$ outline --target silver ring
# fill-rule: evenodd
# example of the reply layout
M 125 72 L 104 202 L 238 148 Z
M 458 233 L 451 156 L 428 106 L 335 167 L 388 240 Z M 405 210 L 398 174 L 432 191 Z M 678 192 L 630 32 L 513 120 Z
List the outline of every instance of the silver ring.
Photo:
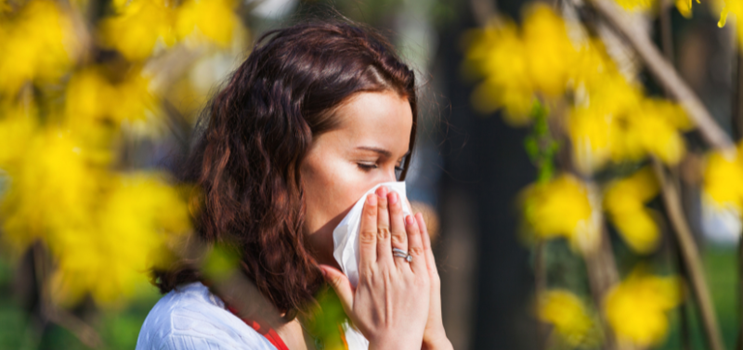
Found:
M 404 258 L 407 263 L 411 262 L 413 258 L 409 253 L 398 248 L 392 248 L 393 256 L 397 257 Z

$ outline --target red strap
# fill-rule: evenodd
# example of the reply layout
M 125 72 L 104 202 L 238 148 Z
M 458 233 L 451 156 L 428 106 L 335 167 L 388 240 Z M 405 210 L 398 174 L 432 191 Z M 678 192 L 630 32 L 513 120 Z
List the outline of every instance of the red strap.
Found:
M 341 324 L 338 324 L 338 326 L 341 338 L 343 345 L 343 349 L 345 350 L 349 350 L 349 348 L 345 334 L 345 332 Z
M 241 318 L 245 323 L 261 334 L 272 344 L 279 350 L 290 350 L 283 341 L 275 331 L 275 330 L 269 327 L 265 327 L 267 328 L 263 330 L 259 323 L 245 318 Z M 230 306 L 226 306 L 228 310 L 237 316 L 238 315 L 235 309 Z

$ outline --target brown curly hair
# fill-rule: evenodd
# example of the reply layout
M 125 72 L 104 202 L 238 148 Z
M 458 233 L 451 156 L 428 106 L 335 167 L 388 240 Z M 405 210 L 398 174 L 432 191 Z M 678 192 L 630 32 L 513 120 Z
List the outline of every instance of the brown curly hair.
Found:
M 397 57 L 388 41 L 374 31 L 347 23 L 325 23 L 301 24 L 268 32 L 259 39 L 250 55 L 233 74 L 228 83 L 208 104 L 197 125 L 198 136 L 180 174 L 184 181 L 196 183 L 202 192 L 201 210 L 194 216 L 195 230 L 200 239 L 208 244 L 230 242 L 240 249 L 242 271 L 281 312 L 299 311 L 310 301 L 323 284 L 323 279 L 316 262 L 308 252 L 302 232 L 305 211 L 300 175 L 300 164 L 315 137 L 336 127 L 338 122 L 333 113 L 334 109 L 353 95 L 360 92 L 394 91 L 409 101 L 413 114 L 413 125 L 410 137 L 410 151 L 414 145 L 417 121 L 416 85 L 414 72 Z M 154 282 L 164 294 L 180 284 L 202 280 L 203 276 L 197 269 L 187 264 L 176 264 L 177 268 L 153 270 Z M 404 161 L 400 181 L 404 178 L 410 163 L 409 155 Z

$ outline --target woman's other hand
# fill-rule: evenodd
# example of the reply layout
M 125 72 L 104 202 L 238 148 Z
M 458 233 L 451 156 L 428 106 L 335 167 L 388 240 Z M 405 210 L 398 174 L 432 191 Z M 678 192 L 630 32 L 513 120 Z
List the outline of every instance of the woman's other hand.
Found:
M 401 202 L 397 193 L 389 192 L 383 185 L 373 194 L 368 195 L 363 210 L 359 240 L 360 259 L 359 264 L 359 282 L 354 291 L 345 275 L 336 269 L 325 265 L 321 265 L 324 274 L 338 295 L 346 313 L 354 324 L 370 342 L 370 349 L 421 349 L 428 320 L 431 291 L 430 271 L 419 220 L 412 216 L 403 217 Z M 393 256 L 392 248 L 397 248 L 407 252 L 413 257 L 410 263 L 403 258 Z
M 423 337 L 422 349 L 426 350 L 443 349 L 454 349 L 449 339 L 447 338 L 443 324 L 441 308 L 441 288 L 440 279 L 431 246 L 431 240 L 422 214 L 418 212 L 415 216 L 422 238 L 427 267 L 430 283 L 430 301 L 428 317 Z

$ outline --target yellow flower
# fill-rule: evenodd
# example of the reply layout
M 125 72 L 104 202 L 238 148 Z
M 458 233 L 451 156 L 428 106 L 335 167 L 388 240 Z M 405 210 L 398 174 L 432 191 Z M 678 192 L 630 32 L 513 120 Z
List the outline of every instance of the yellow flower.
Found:
M 718 24 L 719 27 L 723 27 L 726 23 L 728 15 L 733 14 L 740 21 L 743 17 L 743 3 L 739 0 L 722 0 L 723 4 L 720 17 Z M 743 25 L 736 23 L 736 29 L 739 47 L 743 47 Z
M 616 0 L 616 2 L 626 10 L 632 11 L 636 11 L 640 10 L 645 11 L 651 9 L 655 2 L 654 0 Z
M 557 333 L 564 342 L 572 348 L 585 346 L 589 347 L 597 345 L 597 337 L 595 333 L 594 324 L 592 319 L 588 314 L 583 302 L 576 296 L 570 292 L 565 290 L 549 290 L 539 296 L 537 313 L 539 320 L 553 325 Z
M 474 91 L 472 97 L 473 107 L 482 112 L 491 112 L 504 107 L 506 120 L 513 125 L 522 125 L 528 123 L 535 93 L 539 93 L 546 98 L 560 97 L 566 90 L 577 52 L 567 34 L 564 21 L 546 5 L 534 5 L 527 10 L 522 34 L 512 22 L 505 19 L 494 21 L 484 29 L 471 32 L 469 36 L 469 43 L 466 54 L 465 68 L 486 78 Z
M 525 53 L 529 68 L 530 78 L 533 82 L 536 90 L 549 97 L 560 97 L 566 90 L 569 74 L 572 69 L 577 52 L 568 36 L 563 19 L 559 16 L 547 4 L 536 4 L 527 8 L 523 29 L 523 40 L 525 44 Z M 501 65 L 500 70 L 507 69 Z
M 618 72 L 609 70 L 592 84 L 586 84 L 581 96 L 576 102 L 576 106 L 568 114 L 568 133 L 573 144 L 574 161 L 578 170 L 585 174 L 591 174 L 605 166 L 610 160 L 616 163 L 640 161 L 649 154 L 654 155 L 667 164 L 678 164 L 685 152 L 685 142 L 679 131 L 689 130 L 693 125 L 681 107 L 672 102 L 644 97 L 640 88 L 629 82 Z
M 524 215 L 527 222 L 539 238 L 546 239 L 561 237 L 568 239 L 574 249 L 584 252 L 594 249 L 599 240 L 596 208 L 588 188 L 577 179 L 569 175 L 563 175 L 547 183 L 540 183 L 532 185 L 523 191 L 524 209 Z
M 644 207 L 644 203 L 655 197 L 659 192 L 659 186 L 651 168 L 645 167 L 627 178 L 616 181 L 609 185 L 604 195 L 604 207 L 613 223 L 617 228 L 625 241 L 633 250 L 639 253 L 649 253 L 656 249 L 660 238 L 659 230 L 648 209 Z
M 109 83 L 107 79 L 95 69 L 88 68 L 84 70 L 77 72 L 71 77 L 67 86 L 66 99 L 66 109 L 67 117 L 75 123 L 89 122 L 109 116 L 109 107 L 118 100 L 113 85 Z
M 578 170 L 585 174 L 590 174 L 606 165 L 608 161 L 636 160 L 644 156 L 637 135 L 628 135 L 628 129 L 630 125 L 626 121 L 628 112 L 639 105 L 642 98 L 639 88 L 631 84 L 617 72 L 601 74 L 599 78 L 584 87 L 582 97 L 568 115 L 568 133 L 573 144 L 574 161 Z
M 70 133 L 60 129 L 50 129 L 37 132 L 28 142 L 26 151 L 21 162 L 7 172 L 11 178 L 10 187 L 0 200 L 0 213 L 4 220 L 3 224 L 4 238 L 20 252 L 37 238 L 43 238 L 52 232 L 57 232 L 64 229 L 84 226 L 91 220 L 99 185 L 105 178 L 99 169 L 101 165 L 94 163 L 95 156 Z
M 676 0 L 675 5 L 678 10 L 682 15 L 683 16 L 687 18 L 691 18 L 692 16 L 692 0 Z M 697 0 L 697 3 L 699 3 L 699 0 Z
M 28 1 L 17 15 L 7 22 L 0 22 L 0 78 L 0 91 L 13 95 L 26 82 L 36 80 L 47 82 L 59 79 L 72 65 L 79 46 L 75 38 L 70 19 L 61 11 L 54 2 L 44 0 Z
M 23 161 L 23 156 L 26 152 L 30 141 L 37 127 L 36 114 L 36 108 L 33 106 L 25 107 L 18 105 L 0 105 L 0 139 L 6 145 L 12 145 L 12 147 L 0 147 L 0 168 L 10 172 L 18 163 Z
M 131 69 L 120 82 L 114 84 L 102 73 L 102 69 L 95 67 L 79 71 L 72 76 L 67 86 L 66 113 L 69 124 L 75 129 L 80 131 L 87 135 L 96 134 L 100 132 L 99 128 L 102 121 L 108 121 L 117 126 L 124 121 L 146 121 L 149 114 L 159 115 L 159 113 L 149 113 L 157 110 L 157 101 L 149 89 L 150 78 L 142 74 L 141 69 Z
M 735 156 L 729 157 L 721 152 L 714 152 L 708 155 L 704 171 L 703 190 L 705 203 L 713 206 L 719 209 L 725 209 L 734 210 L 739 216 L 743 211 L 743 174 L 743 158 L 741 154 L 743 143 L 739 145 Z
M 118 13 L 110 18 L 104 19 L 101 25 L 101 33 L 105 43 L 109 46 L 118 50 L 127 58 L 131 60 L 142 60 L 153 54 L 157 45 L 170 46 L 174 44 L 176 39 L 176 34 L 173 28 L 176 20 L 176 10 L 171 1 L 161 0 L 133 0 L 128 3 L 117 6 Z
M 573 159 L 576 167 L 581 173 L 588 174 L 592 173 L 594 170 L 602 168 L 611 158 L 611 131 L 616 127 L 614 119 L 611 115 L 597 115 L 595 108 L 578 108 L 572 110 L 569 116 L 568 123 L 568 133 L 572 141 Z
M 114 120 L 119 121 L 145 121 L 149 111 L 159 112 L 157 109 L 156 96 L 150 91 L 149 86 L 151 78 L 139 69 L 131 69 L 125 77 L 124 80 L 115 86 L 115 90 L 117 102 L 110 112 Z M 162 113 L 153 113 L 159 115 Z
M 531 81 L 527 79 L 529 75 L 524 44 L 518 34 L 516 26 L 511 22 L 504 20 L 499 23 L 494 23 L 482 30 L 472 33 L 472 42 L 466 54 L 466 64 L 477 73 L 485 76 L 485 81 L 475 88 L 472 97 L 473 107 L 482 112 L 492 112 L 502 107 L 505 108 L 506 120 L 515 125 L 522 125 L 528 122 L 529 113 L 532 107 L 534 90 Z
M 49 247 L 57 267 L 51 280 L 54 301 L 64 305 L 72 305 L 89 292 L 98 303 L 108 305 L 132 295 L 137 287 L 147 284 L 146 272 L 150 266 L 165 264 L 170 241 L 189 229 L 188 209 L 177 189 L 167 184 L 158 173 L 137 173 L 129 175 L 114 175 L 108 168 L 112 158 L 108 150 L 89 146 L 73 132 L 60 128 L 37 129 L 22 125 L 9 129 L 0 129 L 0 134 L 16 131 L 30 135 L 21 154 L 9 157 L 0 164 L 10 177 L 9 186 L 0 199 L 0 216 L 2 220 L 3 240 L 12 247 L 11 251 L 21 253 L 34 241 L 41 240 Z M 4 119 L 0 125 L 6 126 Z
M 569 74 L 572 85 L 578 95 L 586 92 L 585 89 L 591 89 L 604 86 L 604 80 L 607 74 L 612 74 L 617 71 L 615 63 L 607 53 L 601 40 L 594 38 L 589 38 L 579 45 L 575 58 L 574 63 L 570 68 Z M 577 96 L 578 103 L 584 101 L 580 98 L 586 96 Z
M 645 99 L 639 107 L 638 111 L 634 112 L 631 118 L 635 118 L 634 124 L 640 138 L 643 148 L 649 153 L 656 156 L 665 163 L 673 165 L 678 163 L 685 152 L 685 143 L 678 130 L 689 130 L 692 126 L 683 110 L 680 106 L 664 100 Z
M 641 268 L 636 268 L 625 280 L 611 289 L 604 300 L 604 307 L 607 320 L 621 342 L 627 342 L 642 347 L 650 347 L 660 344 L 665 338 L 668 332 L 669 322 L 666 312 L 677 306 L 682 300 L 680 280 L 676 277 L 659 277 L 646 274 Z
M 616 2 L 626 10 L 631 11 L 647 11 L 653 9 L 656 4 L 658 0 L 616 0 Z M 675 5 L 679 12 L 686 18 L 690 18 L 692 14 L 692 0 L 675 0 Z M 699 3 L 699 0 L 696 1 Z
M 113 183 L 111 193 L 102 199 L 102 207 L 94 221 L 86 228 L 63 231 L 49 239 L 50 246 L 59 259 L 59 267 L 52 279 L 56 302 L 66 305 L 76 302 L 86 293 L 90 293 L 98 303 L 110 304 L 133 294 L 136 288 L 147 284 L 148 278 L 146 273 L 151 266 L 164 264 L 161 257 L 171 241 L 189 229 L 188 211 L 185 202 L 174 188 L 163 181 L 159 174 L 136 173 L 117 177 Z
M 179 37 L 184 38 L 193 34 L 196 34 L 222 46 L 228 46 L 231 42 L 232 36 L 235 29 L 239 25 L 239 20 L 233 11 L 234 5 L 234 1 L 230 0 L 188 0 L 179 7 L 176 26 Z
M 723 6 L 721 12 L 720 19 L 717 26 L 721 27 L 725 26 L 727 20 L 727 16 L 731 13 L 734 15 L 739 17 L 743 12 L 743 5 L 740 1 L 736 0 L 723 0 Z

